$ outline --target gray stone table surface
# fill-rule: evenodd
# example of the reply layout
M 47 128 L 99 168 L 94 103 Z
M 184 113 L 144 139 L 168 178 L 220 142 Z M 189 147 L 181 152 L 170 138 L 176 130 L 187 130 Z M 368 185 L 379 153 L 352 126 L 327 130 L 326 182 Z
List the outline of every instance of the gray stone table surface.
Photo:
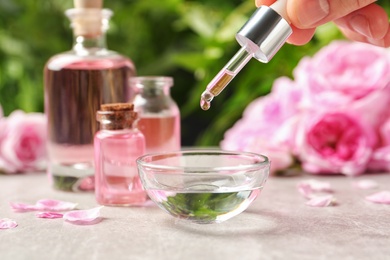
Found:
M 80 226 L 66 222 L 61 219 L 37 219 L 34 212 L 17 213 L 11 210 L 9 202 L 35 203 L 39 199 L 48 198 L 76 202 L 81 210 L 98 206 L 92 193 L 69 193 L 52 190 L 45 174 L 27 174 L 23 175 L 0 175 L 0 218 L 12 218 L 20 224 L 14 229 L 0 230 L 0 260 L 35 259 L 106 259 L 110 260 L 123 259 L 173 259 L 221 259 L 225 260 L 282 259 L 390 259 L 390 205 L 376 204 L 366 201 L 364 197 L 380 190 L 390 190 L 390 174 L 379 174 L 365 175 L 355 178 L 340 176 L 321 176 L 301 175 L 289 177 L 270 177 L 262 193 L 245 212 L 223 223 L 206 225 L 192 224 L 177 220 L 153 205 L 142 207 L 104 207 L 101 211 L 102 220 L 97 224 Z M 314 179 L 331 183 L 338 204 L 332 207 L 320 208 L 307 206 L 303 197 L 297 190 L 297 182 L 306 179 Z M 351 184 L 358 179 L 370 179 L 379 182 L 379 188 L 372 190 L 360 190 Z

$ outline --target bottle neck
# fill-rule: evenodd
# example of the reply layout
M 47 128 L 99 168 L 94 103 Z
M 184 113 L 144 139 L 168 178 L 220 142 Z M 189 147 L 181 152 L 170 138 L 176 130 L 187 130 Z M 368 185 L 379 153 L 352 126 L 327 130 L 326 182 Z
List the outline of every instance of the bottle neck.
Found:
M 73 46 L 73 50 L 78 53 L 85 53 L 83 52 L 89 53 L 93 53 L 107 49 L 106 42 L 106 38 L 104 33 L 103 33 L 99 35 L 89 36 L 75 35 L 74 38 Z
M 132 130 L 136 128 L 136 120 L 135 120 L 131 122 L 118 121 L 107 124 L 104 124 L 100 123 L 100 130 L 109 131 L 119 131 L 124 132 L 127 130 Z
M 157 97 L 166 96 L 170 96 L 170 86 L 162 86 L 164 87 L 158 86 L 160 87 L 152 87 L 138 88 L 134 91 L 144 97 Z
M 137 128 L 134 126 L 133 126 L 134 124 L 130 126 L 129 125 L 121 126 L 117 128 L 112 128 L 106 125 L 101 125 L 100 127 L 100 131 L 102 131 L 114 133 L 124 133 L 132 131 L 133 131 Z
M 93 53 L 99 51 L 106 50 L 106 32 L 109 27 L 109 20 L 112 14 L 112 11 L 108 9 L 70 9 L 66 11 L 66 14 L 69 18 L 71 22 L 71 26 L 73 30 L 74 37 L 73 50 L 76 52 L 83 54 L 88 54 Z
M 135 125 L 135 123 L 138 117 L 136 112 L 133 111 L 133 106 L 130 111 L 130 109 L 126 110 L 121 110 L 101 111 L 97 111 L 97 119 L 100 123 L 100 129 L 103 130 L 119 130 L 132 129 Z
M 130 84 L 134 90 L 136 94 L 140 94 L 141 96 L 150 98 L 151 97 L 158 97 L 165 96 L 169 97 L 170 95 L 170 88 L 171 88 L 173 84 L 173 80 L 171 77 L 159 76 L 146 76 L 142 77 L 134 77 L 130 79 Z

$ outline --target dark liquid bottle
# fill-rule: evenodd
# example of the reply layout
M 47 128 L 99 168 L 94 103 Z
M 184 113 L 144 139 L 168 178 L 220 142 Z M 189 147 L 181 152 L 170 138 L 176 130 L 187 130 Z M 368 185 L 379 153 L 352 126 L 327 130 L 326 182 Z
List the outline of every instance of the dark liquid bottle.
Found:
M 106 9 L 84 9 L 69 9 L 66 13 L 72 22 L 74 33 L 74 45 L 72 50 L 52 57 L 47 63 L 44 69 L 45 89 L 45 111 L 48 122 L 48 147 L 49 160 L 48 173 L 55 189 L 71 191 L 88 190 L 94 190 L 94 148 L 93 144 L 94 134 L 99 130 L 95 115 L 101 104 L 127 102 L 130 89 L 128 85 L 129 78 L 135 75 L 135 68 L 133 62 L 128 58 L 106 48 L 105 35 L 112 12 Z

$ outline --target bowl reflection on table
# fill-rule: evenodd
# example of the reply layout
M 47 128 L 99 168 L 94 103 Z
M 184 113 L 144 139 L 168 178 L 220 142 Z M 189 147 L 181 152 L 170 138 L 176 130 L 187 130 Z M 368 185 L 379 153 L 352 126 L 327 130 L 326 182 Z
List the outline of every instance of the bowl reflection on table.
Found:
M 244 211 L 258 195 L 262 189 L 269 174 L 269 168 L 270 164 L 268 158 L 262 155 L 251 153 L 214 150 L 187 150 L 175 152 L 145 155 L 137 159 L 138 170 L 144 188 L 151 199 L 161 208 L 176 218 L 184 219 L 197 223 L 218 223 L 229 219 Z

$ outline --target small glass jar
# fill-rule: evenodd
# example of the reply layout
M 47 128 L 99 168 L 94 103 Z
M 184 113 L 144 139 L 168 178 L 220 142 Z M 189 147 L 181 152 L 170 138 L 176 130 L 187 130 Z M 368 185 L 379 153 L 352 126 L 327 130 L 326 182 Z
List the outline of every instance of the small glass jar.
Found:
M 97 112 L 97 119 L 100 123 L 101 130 L 96 133 L 94 140 L 95 162 L 95 192 L 97 203 L 104 205 L 120 206 L 141 205 L 148 199 L 140 181 L 136 164 L 136 159 L 145 153 L 145 139 L 142 133 L 136 127 L 137 114 L 133 109 L 133 104 L 125 103 L 117 103 L 115 104 L 105 104 L 101 106 L 101 110 Z
M 134 95 L 131 101 L 134 105 L 134 109 L 139 113 L 138 129 L 144 134 L 146 142 L 146 153 L 164 152 L 180 150 L 181 146 L 180 119 L 180 112 L 176 103 L 172 98 L 170 94 L 170 89 L 173 85 L 173 80 L 171 77 L 159 76 L 146 76 L 142 77 L 134 77 L 130 79 L 130 85 L 132 88 L 132 92 Z

